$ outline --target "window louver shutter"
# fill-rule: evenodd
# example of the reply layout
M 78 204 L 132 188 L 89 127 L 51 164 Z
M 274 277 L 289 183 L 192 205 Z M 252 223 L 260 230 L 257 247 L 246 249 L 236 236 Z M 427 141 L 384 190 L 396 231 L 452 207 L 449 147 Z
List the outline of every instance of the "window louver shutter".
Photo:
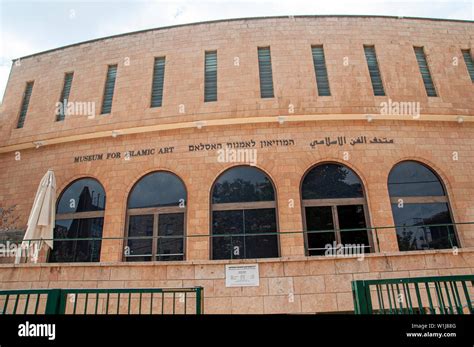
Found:
M 205 54 L 205 95 L 204 100 L 205 102 L 212 101 L 217 101 L 217 51 L 207 52 Z
M 274 96 L 273 85 L 272 72 L 271 59 L 271 55 L 270 48 L 258 48 L 259 73 L 260 81 L 260 89 L 262 98 L 273 98 Z
M 154 65 L 153 79 L 152 88 L 151 107 L 161 107 L 162 103 L 164 83 L 165 61 L 165 57 L 158 57 L 160 58 L 155 58 Z
M 379 68 L 376 55 L 375 48 L 372 46 L 364 46 L 364 50 L 367 62 L 373 90 L 375 96 L 384 96 L 385 94 L 383 85 Z
M 312 51 L 313 61 L 316 78 L 318 93 L 319 96 L 330 96 L 330 90 L 328 77 L 323 46 L 313 46 Z
M 108 69 L 106 83 L 105 85 L 104 92 L 102 107 L 101 114 L 106 114 L 111 113 L 113 97 L 116 78 L 117 70 L 117 65 L 112 65 L 108 67 Z
M 472 82 L 474 82 L 474 66 L 470 50 L 462 50 L 463 55 L 465 63 L 467 68 Z
M 59 101 L 62 105 L 59 112 L 57 116 L 57 121 L 62 121 L 65 119 L 68 101 L 71 87 L 73 78 L 73 73 L 69 73 L 65 75 L 65 76 L 63 88 L 61 95 L 61 97 Z
M 425 87 L 428 96 L 432 97 L 436 97 L 437 95 L 433 81 L 430 72 L 424 51 L 425 50 L 421 47 L 416 47 L 414 48 L 416 57 Z
M 26 86 L 25 91 L 23 97 L 20 113 L 17 125 L 17 128 L 23 128 L 26 117 L 30 99 L 32 92 L 34 82 L 28 82 Z

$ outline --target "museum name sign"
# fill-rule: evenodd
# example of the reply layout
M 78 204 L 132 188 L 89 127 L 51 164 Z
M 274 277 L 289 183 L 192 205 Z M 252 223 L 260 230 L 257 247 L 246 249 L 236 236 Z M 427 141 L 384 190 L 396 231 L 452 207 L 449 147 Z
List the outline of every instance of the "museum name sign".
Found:
M 214 151 L 224 148 L 240 149 L 259 148 L 257 147 L 268 149 L 279 147 L 291 147 L 296 145 L 295 140 L 291 139 L 273 139 L 257 141 L 251 139 L 243 141 L 220 143 L 207 143 L 191 144 L 187 146 L 188 152 Z M 92 154 L 74 157 L 74 163 L 91 162 L 97 161 L 122 159 L 129 160 L 133 158 L 175 153 L 175 147 L 162 147 L 158 148 L 147 148 L 122 152 L 118 151 Z M 310 142 L 309 146 L 313 149 L 319 146 L 329 146 L 336 145 L 341 146 L 348 145 L 353 146 L 359 144 L 393 144 L 395 140 L 384 138 L 369 138 L 365 136 L 361 136 L 353 138 L 347 138 L 344 136 L 339 136 L 335 138 L 326 137 Z
M 111 152 L 94 154 L 79 156 L 74 157 L 74 163 L 88 162 L 105 160 L 116 159 L 122 159 L 129 160 L 132 158 L 137 157 L 150 156 L 158 154 L 162 154 L 173 153 L 175 147 L 163 147 L 158 149 L 152 148 L 143 149 L 127 151 L 123 153 L 121 152 Z

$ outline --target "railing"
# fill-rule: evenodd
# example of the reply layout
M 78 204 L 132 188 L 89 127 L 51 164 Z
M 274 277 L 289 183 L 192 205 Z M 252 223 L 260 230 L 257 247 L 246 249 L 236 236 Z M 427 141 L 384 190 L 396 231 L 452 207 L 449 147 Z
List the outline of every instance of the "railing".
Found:
M 0 291 L 0 314 L 203 314 L 203 288 L 198 286 L 193 288 L 138 288 L 116 289 L 39 289 L 17 290 L 6 290 Z
M 466 275 L 462 276 L 448 276 L 390 279 L 352 281 L 352 288 L 355 313 L 360 314 L 474 314 L 472 298 L 474 298 L 474 275 Z
M 238 257 L 234 254 L 233 250 L 236 245 L 244 248 L 247 241 L 255 240 L 259 241 L 273 237 L 279 237 L 295 235 L 302 235 L 305 239 L 304 243 L 306 255 L 334 255 L 338 248 L 344 255 L 354 251 L 356 256 L 366 253 L 381 252 L 379 236 L 385 233 L 396 233 L 401 251 L 436 249 L 445 249 L 459 247 L 456 235 L 456 229 L 464 227 L 474 226 L 474 222 L 467 222 L 463 223 L 435 224 L 413 226 L 394 226 L 345 229 L 312 230 L 308 231 L 288 231 L 236 234 L 193 234 L 174 236 L 143 236 L 72 238 L 53 238 L 56 251 L 64 245 L 75 243 L 75 248 L 81 248 L 81 258 L 56 262 L 91 262 L 100 260 L 100 249 L 102 241 L 119 243 L 124 250 L 124 260 L 131 261 L 142 258 L 150 258 L 148 260 L 181 260 L 185 258 L 184 245 L 186 240 L 204 238 L 210 240 L 210 249 L 217 248 L 220 241 L 220 248 L 223 252 L 222 256 L 214 259 L 232 259 L 246 258 L 244 250 Z M 181 240 L 181 246 L 171 252 L 163 253 L 158 250 L 153 254 L 149 253 L 154 243 L 169 240 Z M 9 246 L 4 244 L 13 241 L 8 239 L 0 239 L 0 258 L 8 252 Z M 132 252 L 127 255 L 125 249 L 132 240 L 147 241 L 146 245 L 142 244 L 132 247 Z M 45 240 L 26 240 L 26 248 L 30 250 L 29 246 L 39 241 Z M 66 246 L 64 252 L 67 259 L 73 253 Z M 327 244 L 319 241 L 324 239 L 332 242 Z M 22 241 L 15 240 L 18 245 Z M 259 243 L 253 241 L 254 245 Z M 31 258 L 31 253 L 27 256 Z

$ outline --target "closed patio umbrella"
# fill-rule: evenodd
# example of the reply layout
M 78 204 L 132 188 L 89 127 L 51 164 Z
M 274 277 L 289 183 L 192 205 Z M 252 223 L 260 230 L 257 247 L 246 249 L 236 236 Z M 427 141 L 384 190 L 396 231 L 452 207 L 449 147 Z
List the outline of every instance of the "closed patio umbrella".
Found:
M 31 245 L 32 241 L 28 242 L 30 240 L 37 240 L 33 241 L 37 247 L 37 252 L 41 249 L 43 242 L 53 250 L 53 233 L 55 221 L 56 205 L 56 181 L 54 173 L 52 170 L 48 170 L 46 174 L 43 177 L 38 188 L 28 221 L 27 229 L 24 236 L 22 246 L 18 251 L 16 255 L 16 263 L 19 264 L 21 257 L 21 249 Z

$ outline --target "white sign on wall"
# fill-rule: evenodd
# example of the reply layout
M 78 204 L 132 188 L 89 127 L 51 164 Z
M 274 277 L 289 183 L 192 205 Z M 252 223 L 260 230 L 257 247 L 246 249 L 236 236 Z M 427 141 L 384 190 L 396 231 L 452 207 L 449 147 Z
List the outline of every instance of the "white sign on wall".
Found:
M 259 273 L 258 264 L 242 264 L 240 265 L 226 265 L 226 287 L 244 287 L 259 286 Z

